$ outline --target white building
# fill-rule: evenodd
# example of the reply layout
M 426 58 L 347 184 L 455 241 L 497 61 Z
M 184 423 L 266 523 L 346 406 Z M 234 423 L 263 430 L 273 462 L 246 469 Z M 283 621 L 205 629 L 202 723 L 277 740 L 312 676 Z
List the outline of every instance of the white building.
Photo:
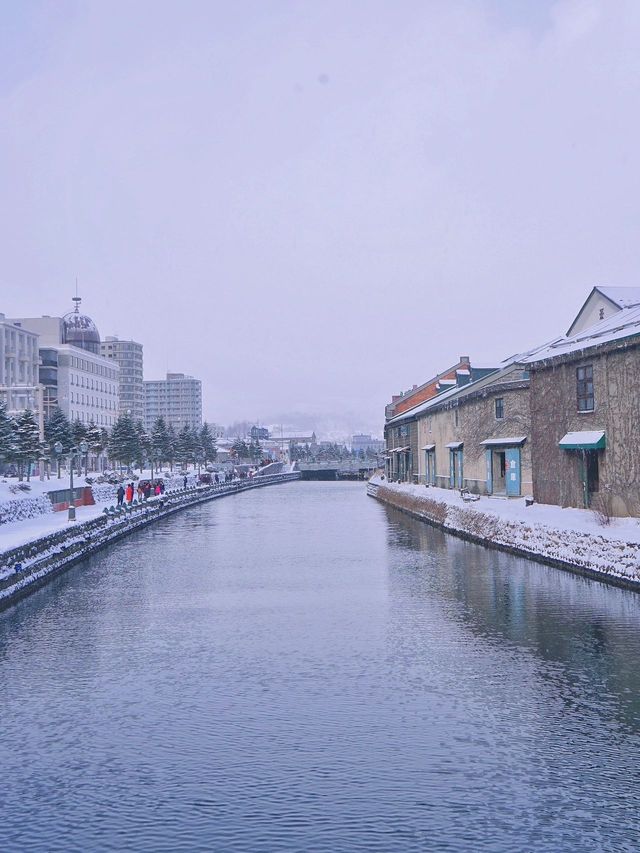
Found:
M 85 424 L 92 422 L 101 427 L 111 428 L 117 419 L 119 408 L 119 367 L 115 362 L 100 356 L 100 335 L 92 319 L 79 312 L 80 299 L 75 297 L 75 310 L 61 317 L 19 318 L 6 321 L 17 328 L 38 336 L 40 364 L 39 377 L 43 398 L 43 411 L 46 419 L 57 405 L 71 421 L 78 419 Z
M 144 419 L 143 350 L 143 345 L 132 340 L 121 340 L 115 336 L 107 336 L 100 346 L 101 356 L 117 363 L 119 367 L 119 400 L 120 414 L 129 414 L 136 422 Z
M 351 445 L 352 451 L 360 452 L 361 451 L 365 452 L 370 451 L 374 453 L 382 453 L 385 449 L 385 444 L 384 440 L 372 438 L 371 434 L 356 434 L 352 436 Z
M 78 419 L 85 424 L 92 422 L 101 427 L 111 428 L 119 415 L 119 369 L 118 365 L 92 353 L 70 345 L 61 345 L 55 349 L 57 353 L 57 383 L 58 405 L 71 421 Z
M 8 413 L 14 415 L 27 409 L 38 412 L 39 408 L 38 394 L 39 366 L 38 335 L 28 330 L 16 326 L 0 312 L 0 398 L 6 405 Z
M 157 418 L 162 417 L 167 425 L 171 424 L 178 433 L 187 424 L 192 427 L 200 428 L 202 424 L 202 394 L 201 381 L 181 373 L 167 373 L 165 380 L 144 381 L 145 400 L 144 426 L 147 431 L 151 430 Z

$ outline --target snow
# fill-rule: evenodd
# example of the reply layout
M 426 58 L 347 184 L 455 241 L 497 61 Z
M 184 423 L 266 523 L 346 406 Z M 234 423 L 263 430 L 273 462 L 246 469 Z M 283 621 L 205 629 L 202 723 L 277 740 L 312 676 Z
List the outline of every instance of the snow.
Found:
M 631 307 L 636 305 L 640 305 L 640 288 L 636 287 L 604 286 L 597 286 L 597 290 L 609 299 L 617 304 L 620 308 Z
M 68 476 L 58 479 L 53 475 L 50 480 L 41 481 L 38 477 L 32 477 L 28 484 L 26 478 L 21 482 L 31 488 L 27 491 L 18 491 L 12 492 L 12 487 L 15 489 L 19 482 L 17 477 L 9 478 L 2 478 L 0 481 L 0 503 L 6 500 L 39 496 L 52 491 L 68 488 L 69 482 Z M 83 478 L 78 478 L 76 485 L 85 485 Z
M 25 520 L 4 524 L 0 528 L 0 553 L 7 551 L 49 534 L 58 532 L 65 528 L 74 526 L 74 522 L 68 522 L 68 512 L 66 511 L 54 512 Z M 93 506 L 76 507 L 76 514 L 77 522 L 84 522 L 102 514 L 104 509 L 112 505 L 114 501 L 110 500 L 102 503 L 97 503 Z
M 599 524 L 593 511 L 540 504 L 525 506 L 525 498 L 511 499 L 482 496 L 470 506 L 462 500 L 458 491 L 420 485 L 391 483 L 376 476 L 369 481 L 376 489 L 389 491 L 392 500 L 400 497 L 400 503 L 409 499 L 409 508 L 443 524 L 446 529 L 469 534 L 534 555 L 563 562 L 606 574 L 640 581 L 640 524 L 637 518 L 615 518 L 605 527 Z
M 630 337 L 640 335 L 640 306 L 624 308 L 597 324 L 572 336 L 563 336 L 546 346 L 523 354 L 517 359 L 524 364 L 533 363 L 580 351 L 587 348 L 617 341 Z
M 526 439 L 526 436 L 517 436 L 515 437 L 507 437 L 487 439 L 479 443 L 483 446 L 490 446 L 513 445 L 520 445 L 524 443 Z
M 584 444 L 595 444 L 602 440 L 604 436 L 604 431 L 580 431 L 566 433 L 559 442 L 559 446 L 562 447 L 567 445 Z

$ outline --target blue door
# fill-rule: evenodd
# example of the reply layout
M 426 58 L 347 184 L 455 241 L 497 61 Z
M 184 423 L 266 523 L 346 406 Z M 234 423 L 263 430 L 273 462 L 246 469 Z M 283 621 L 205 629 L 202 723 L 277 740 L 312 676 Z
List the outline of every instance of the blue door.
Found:
M 485 452 L 486 462 L 486 484 L 487 494 L 491 495 L 493 491 L 493 465 L 492 450 L 487 448 Z
M 464 484 L 463 469 L 463 450 L 459 449 L 457 452 L 457 464 L 458 484 L 458 488 L 462 489 Z
M 521 479 L 520 448 L 507 448 L 505 452 L 506 468 L 506 490 L 507 496 L 519 496 L 521 491 Z
M 450 448 L 450 488 L 455 488 L 456 470 L 456 451 Z

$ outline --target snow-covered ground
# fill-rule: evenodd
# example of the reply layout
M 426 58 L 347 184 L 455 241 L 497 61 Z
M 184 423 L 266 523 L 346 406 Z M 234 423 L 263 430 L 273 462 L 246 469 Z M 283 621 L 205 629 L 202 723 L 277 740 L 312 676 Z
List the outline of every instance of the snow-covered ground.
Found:
M 0 525 L 0 553 L 7 551 L 31 541 L 74 525 L 74 522 L 68 522 L 68 512 L 66 511 L 53 512 L 25 520 Z M 113 499 L 93 506 L 76 507 L 76 514 L 77 522 L 87 521 L 101 514 L 106 507 L 113 505 Z
M 612 519 L 609 525 L 600 525 L 593 511 L 536 504 L 526 507 L 524 499 L 503 499 L 486 496 L 469 503 L 463 501 L 458 491 L 417 485 L 391 483 L 375 476 L 369 483 L 387 493 L 390 502 L 442 524 L 446 529 L 476 537 L 495 544 L 604 574 L 631 579 L 640 583 L 640 522 L 634 518 Z
M 54 512 L 50 502 L 46 496 L 48 492 L 67 489 L 69 485 L 68 474 L 64 474 L 59 480 L 54 474 L 51 479 L 42 481 L 37 477 L 23 483 L 30 486 L 28 491 L 19 490 L 17 478 L 0 478 L 0 553 L 7 551 L 33 540 L 58 531 L 75 523 L 68 521 L 68 510 Z M 96 485 L 94 495 L 96 502 L 95 506 L 76 507 L 77 522 L 86 521 L 102 513 L 104 509 L 116 503 L 116 486 L 106 485 Z M 181 487 L 183 483 L 183 476 L 174 471 L 173 477 L 163 477 L 167 489 Z M 79 487 L 87 485 L 84 475 L 74 477 L 74 486 Z M 188 485 L 194 485 L 196 480 L 195 472 L 189 472 Z M 150 478 L 150 471 L 143 471 L 140 479 Z M 88 477 L 94 479 L 98 475 L 94 472 L 89 472 Z

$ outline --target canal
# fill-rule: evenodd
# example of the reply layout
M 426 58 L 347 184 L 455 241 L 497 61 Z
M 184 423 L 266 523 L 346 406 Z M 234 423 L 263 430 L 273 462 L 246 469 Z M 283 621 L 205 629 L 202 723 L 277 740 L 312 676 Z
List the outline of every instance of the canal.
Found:
M 0 616 L 0 810 L 3 851 L 410 851 L 541 851 L 636 850 L 640 833 L 640 596 L 454 539 L 365 497 L 364 484 L 296 482 L 226 498 L 189 510 L 134 535 L 59 578 Z

